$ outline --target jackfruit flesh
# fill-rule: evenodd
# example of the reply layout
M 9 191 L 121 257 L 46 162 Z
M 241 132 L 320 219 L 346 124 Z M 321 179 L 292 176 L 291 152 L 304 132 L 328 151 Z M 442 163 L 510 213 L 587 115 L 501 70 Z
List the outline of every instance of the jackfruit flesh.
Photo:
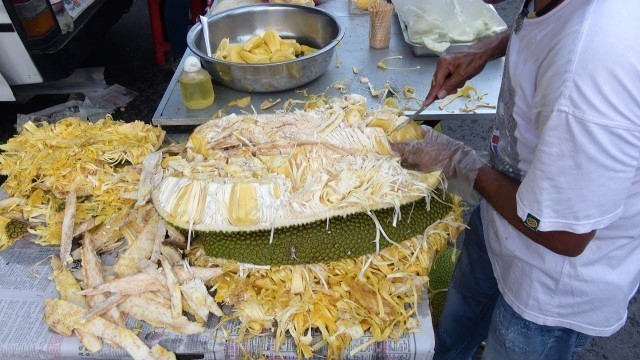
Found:
M 255 63 L 270 63 L 286 61 L 294 59 L 299 56 L 304 56 L 309 55 L 317 51 L 318 49 L 305 45 L 301 45 L 294 39 L 282 39 L 275 30 L 270 29 L 265 31 L 263 35 L 254 35 L 243 44 L 230 44 L 228 38 L 224 38 L 220 43 L 213 57 L 217 59 L 230 62 L 254 64 Z
M 392 131 L 388 138 L 391 142 L 395 143 L 400 142 L 407 142 L 416 141 L 424 138 L 424 134 L 419 125 L 418 126 L 415 122 L 411 122 L 405 126 L 396 129 Z
M 388 109 L 371 116 L 359 113 L 365 102 L 354 94 L 326 102 L 317 108 L 293 113 L 257 114 L 250 117 L 230 115 L 202 125 L 195 130 L 178 160 L 171 159 L 152 195 L 154 207 L 165 220 L 202 243 L 207 256 L 258 265 L 285 265 L 321 263 L 371 254 L 420 234 L 452 210 L 445 192 L 434 192 L 441 184 L 440 172 L 427 174 L 402 168 L 399 156 L 391 150 L 387 132 L 371 123 L 383 122 L 393 129 L 405 118 Z
M 257 213 L 258 209 L 258 202 L 256 189 L 249 184 L 243 183 L 233 184 L 230 200 L 228 205 L 229 221 L 233 224 L 239 226 L 245 226 L 256 225 L 259 221 Z

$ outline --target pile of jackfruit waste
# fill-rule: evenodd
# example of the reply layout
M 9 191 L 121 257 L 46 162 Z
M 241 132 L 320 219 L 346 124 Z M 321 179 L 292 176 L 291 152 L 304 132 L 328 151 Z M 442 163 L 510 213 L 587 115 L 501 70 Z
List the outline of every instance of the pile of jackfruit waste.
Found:
M 150 349 L 124 324 L 124 315 L 183 334 L 202 333 L 210 313 L 221 317 L 221 325 L 233 320 L 241 324 L 239 340 L 272 333 L 278 349 L 288 335 L 294 340 L 300 358 L 310 358 L 322 348 L 328 358 L 342 357 L 351 342 L 369 332 L 373 338 L 350 352 L 354 354 L 373 343 L 401 337 L 405 333 L 420 330 L 418 303 L 435 256 L 462 230 L 460 199 L 444 190 L 444 180 L 438 172 L 427 174 L 402 168 L 399 157 L 390 149 L 389 137 L 403 142 L 418 139 L 422 132 L 414 125 L 396 129 L 406 118 L 388 106 L 366 113 L 365 98 L 355 94 L 333 99 L 313 100 L 305 109 L 266 115 L 228 115 L 198 127 L 186 143 L 163 145 L 163 131 L 140 122 L 126 123 L 105 119 L 93 124 L 70 117 L 53 125 L 27 123 L 19 134 L 0 147 L 0 172 L 8 177 L 2 188 L 10 195 L 0 202 L 0 247 L 5 248 L 23 236 L 43 245 L 60 245 L 60 256 L 52 258 L 53 277 L 61 298 L 45 300 L 45 320 L 54 331 L 67 335 L 74 333 L 91 352 L 98 352 L 105 343 L 124 347 L 135 359 L 174 358 L 171 352 L 158 346 Z M 111 267 L 101 266 L 99 254 L 118 251 L 118 261 Z M 82 270 L 73 272 L 68 269 L 73 260 L 82 260 Z M 320 341 L 311 337 L 312 328 L 323 334 Z

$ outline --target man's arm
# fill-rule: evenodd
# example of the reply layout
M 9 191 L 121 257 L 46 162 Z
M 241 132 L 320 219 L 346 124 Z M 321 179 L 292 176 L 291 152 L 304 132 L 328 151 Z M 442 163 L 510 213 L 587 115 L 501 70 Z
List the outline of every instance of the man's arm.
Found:
M 426 172 L 437 170 L 442 170 L 447 178 L 457 178 L 463 184 L 468 184 L 469 188 L 473 187 L 481 195 L 497 210 L 500 215 L 519 231 L 533 241 L 558 254 L 573 257 L 581 254 L 595 234 L 595 230 L 584 234 L 579 234 L 563 231 L 534 231 L 527 227 L 517 213 L 516 196 L 520 183 L 486 165 L 482 161 L 472 149 L 462 143 L 429 128 L 424 128 L 425 134 L 425 139 L 412 143 L 398 143 L 392 144 L 392 148 L 401 155 L 403 164 L 412 166 Z
M 595 230 L 584 234 L 579 234 L 563 231 L 534 231 L 527 227 L 522 220 L 517 214 L 516 201 L 516 193 L 520 184 L 515 180 L 510 178 L 488 166 L 482 166 L 478 171 L 474 184 L 474 188 L 487 200 L 500 215 L 519 231 L 533 241 L 558 254 L 566 256 L 573 257 L 580 255 L 594 236 L 596 232 Z

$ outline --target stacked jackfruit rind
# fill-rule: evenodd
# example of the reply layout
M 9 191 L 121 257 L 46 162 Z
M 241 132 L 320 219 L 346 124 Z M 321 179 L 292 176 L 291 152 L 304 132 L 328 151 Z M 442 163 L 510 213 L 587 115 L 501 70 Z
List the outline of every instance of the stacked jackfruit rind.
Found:
M 104 251 L 118 245 L 122 235 L 119 230 L 128 214 L 134 208 L 135 200 L 122 195 L 135 193 L 139 182 L 139 165 L 146 155 L 161 147 L 165 131 L 138 121 L 127 123 L 114 120 L 109 116 L 94 123 L 75 118 L 63 119 L 54 124 L 26 122 L 18 134 L 0 146 L 0 174 L 8 176 L 2 187 L 10 197 L 0 203 L 0 220 L 10 217 L 9 227 L 0 229 L 0 250 L 9 246 L 25 233 L 22 228 L 28 225 L 28 231 L 37 236 L 31 240 L 41 245 L 60 245 L 65 199 L 71 190 L 75 190 L 79 197 L 75 219 L 76 224 L 93 222 L 96 233 L 102 233 L 96 241 L 96 247 Z

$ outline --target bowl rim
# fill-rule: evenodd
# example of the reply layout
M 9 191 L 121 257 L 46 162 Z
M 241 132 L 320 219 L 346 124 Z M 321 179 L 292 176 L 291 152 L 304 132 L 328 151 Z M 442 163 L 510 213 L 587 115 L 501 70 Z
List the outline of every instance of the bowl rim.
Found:
M 210 15 L 205 16 L 208 19 L 217 19 L 230 14 L 242 13 L 251 8 L 291 8 L 318 13 L 328 17 L 337 25 L 338 33 L 334 39 L 330 43 L 324 47 L 311 54 L 289 60 L 269 63 L 259 63 L 251 64 L 225 61 L 209 56 L 197 48 L 194 43 L 195 33 L 202 30 L 202 24 L 198 22 L 192 26 L 187 35 L 187 47 L 203 61 L 243 67 L 264 67 L 275 66 L 294 62 L 319 56 L 324 53 L 330 51 L 340 43 L 344 35 L 344 29 L 335 16 L 325 10 L 313 7 L 303 5 L 291 4 L 264 3 L 262 4 L 252 4 L 240 6 L 229 9 Z

